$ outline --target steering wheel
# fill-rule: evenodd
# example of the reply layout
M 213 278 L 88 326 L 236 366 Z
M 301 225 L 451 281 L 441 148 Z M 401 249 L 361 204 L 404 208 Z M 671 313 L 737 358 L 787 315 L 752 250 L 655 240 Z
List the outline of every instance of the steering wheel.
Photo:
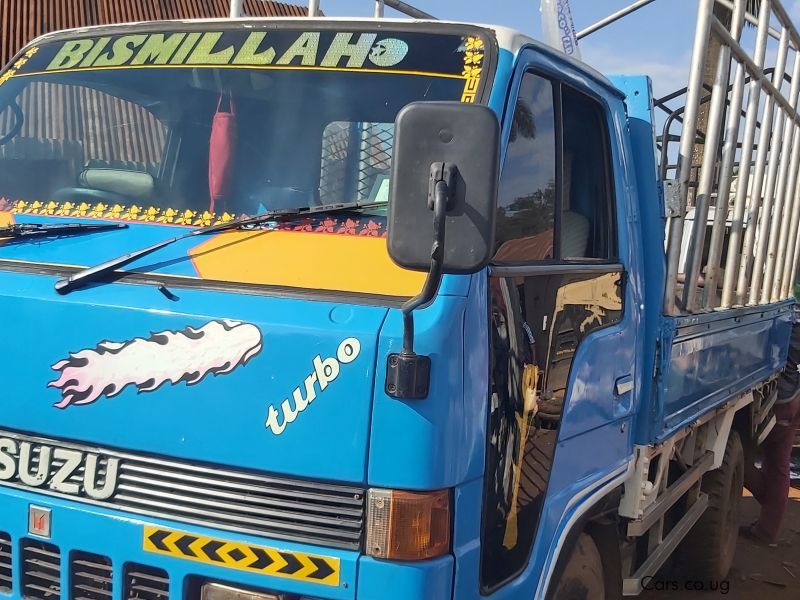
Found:
M 8 106 L 11 110 L 14 116 L 14 124 L 10 132 L 0 138 L 0 146 L 5 145 L 18 135 L 22 128 L 24 123 L 24 115 L 19 105 L 15 102 L 11 102 Z

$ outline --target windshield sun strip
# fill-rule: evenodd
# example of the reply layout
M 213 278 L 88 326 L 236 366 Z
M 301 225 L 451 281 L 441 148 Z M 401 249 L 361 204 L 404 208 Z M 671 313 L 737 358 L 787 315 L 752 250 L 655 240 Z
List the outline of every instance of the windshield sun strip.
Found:
M 127 70 L 152 69 L 224 69 L 290 71 L 335 72 L 421 76 L 461 80 L 469 78 L 461 74 L 453 74 L 421 71 L 336 67 L 277 65 L 261 65 L 257 66 L 243 65 L 127 65 L 123 66 L 95 67 L 87 67 L 57 70 L 43 70 L 25 73 L 16 73 L 13 78 L 38 76 L 54 74 Z

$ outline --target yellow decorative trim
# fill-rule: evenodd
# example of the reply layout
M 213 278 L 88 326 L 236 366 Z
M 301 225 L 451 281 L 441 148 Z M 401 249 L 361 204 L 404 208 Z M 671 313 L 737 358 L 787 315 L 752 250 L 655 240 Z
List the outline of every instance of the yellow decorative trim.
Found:
M 92 204 L 84 202 L 66 202 L 18 201 L 6 210 L 13 214 L 27 214 L 49 216 L 76 217 L 84 218 L 110 220 L 157 223 L 190 226 L 205 226 L 228 222 L 237 216 L 226 212 L 221 214 L 186 209 L 162 208 L 153 206 L 125 205 L 100 203 Z
M 31 58 L 38 52 L 38 47 L 34 47 L 26 51 L 25 54 L 16 61 L 13 66 L 0 76 L 0 86 L 11 78 L 17 75 L 18 70 L 22 68 L 28 61 Z
M 464 65 L 464 69 L 462 75 L 465 80 L 465 85 L 462 95 L 461 102 L 466 103 L 475 103 L 480 83 L 485 55 L 485 48 L 483 40 L 478 37 L 468 37 L 465 44 Z

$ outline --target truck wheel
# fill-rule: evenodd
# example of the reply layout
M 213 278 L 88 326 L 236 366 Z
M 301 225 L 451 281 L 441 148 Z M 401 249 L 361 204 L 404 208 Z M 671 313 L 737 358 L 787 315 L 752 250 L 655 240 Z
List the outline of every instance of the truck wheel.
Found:
M 596 544 L 590 535 L 582 532 L 561 577 L 552 600 L 605 600 L 604 574 L 601 556 Z
M 726 447 L 722 465 L 717 469 L 704 474 L 701 486 L 702 491 L 708 494 L 709 499 L 708 508 L 683 541 L 680 554 L 681 574 L 698 580 L 717 581 L 724 579 L 731 568 L 737 544 L 739 520 L 739 511 L 743 488 L 744 468 L 744 456 L 741 442 L 738 432 L 731 431 Z

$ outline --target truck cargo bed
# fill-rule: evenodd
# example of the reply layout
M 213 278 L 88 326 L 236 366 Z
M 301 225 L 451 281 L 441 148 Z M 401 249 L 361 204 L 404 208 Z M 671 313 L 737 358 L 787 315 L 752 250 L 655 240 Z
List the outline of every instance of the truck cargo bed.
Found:
M 642 443 L 658 443 L 697 418 L 780 371 L 786 361 L 786 351 L 791 328 L 793 299 L 775 304 L 726 310 L 680 317 L 663 317 L 653 392 L 655 397 L 650 422 L 644 424 L 647 438 L 638 441 Z

